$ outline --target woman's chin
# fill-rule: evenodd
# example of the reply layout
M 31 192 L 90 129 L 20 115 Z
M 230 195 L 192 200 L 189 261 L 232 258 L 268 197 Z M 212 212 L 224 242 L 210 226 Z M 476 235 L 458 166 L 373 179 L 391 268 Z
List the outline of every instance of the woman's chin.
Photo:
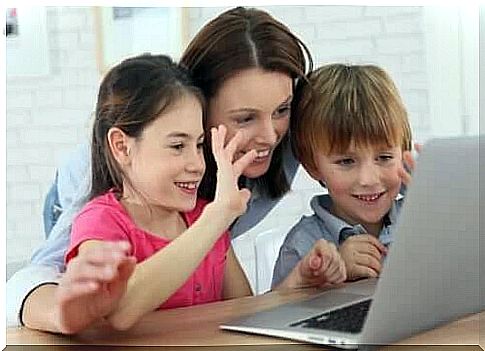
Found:
M 251 179 L 258 178 L 264 175 L 268 171 L 270 164 L 270 160 L 266 161 L 268 162 L 254 163 L 250 164 L 243 172 L 242 174 L 246 177 Z

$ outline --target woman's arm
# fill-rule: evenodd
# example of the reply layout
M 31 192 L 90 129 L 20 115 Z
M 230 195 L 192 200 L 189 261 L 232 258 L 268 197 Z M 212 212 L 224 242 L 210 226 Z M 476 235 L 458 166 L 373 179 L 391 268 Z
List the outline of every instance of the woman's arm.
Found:
M 223 295 L 224 299 L 229 299 L 253 295 L 247 278 L 236 256 L 232 247 L 231 246 L 227 253 L 226 265 L 225 270 L 223 284 Z
M 73 218 L 86 202 L 90 186 L 89 167 L 90 160 L 89 153 L 89 147 L 79 148 L 70 155 L 69 161 L 59 168 L 58 183 L 59 199 L 63 208 L 63 211 L 45 243 L 35 252 L 29 265 L 14 274 L 7 283 L 6 289 L 7 325 L 14 326 L 23 324 L 33 328 L 58 332 L 53 326 L 57 325 L 52 319 L 52 311 L 57 307 L 54 293 L 65 269 L 64 258 L 69 242 L 69 235 Z M 68 190 L 61 185 L 68 183 L 72 185 Z

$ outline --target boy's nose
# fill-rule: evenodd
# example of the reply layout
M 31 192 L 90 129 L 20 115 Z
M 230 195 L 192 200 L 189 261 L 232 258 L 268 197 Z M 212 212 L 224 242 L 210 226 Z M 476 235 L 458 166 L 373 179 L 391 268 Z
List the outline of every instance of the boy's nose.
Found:
M 378 170 L 375 167 L 369 166 L 365 167 L 362 167 L 359 173 L 359 181 L 360 185 L 365 186 L 372 186 L 378 183 L 380 178 Z

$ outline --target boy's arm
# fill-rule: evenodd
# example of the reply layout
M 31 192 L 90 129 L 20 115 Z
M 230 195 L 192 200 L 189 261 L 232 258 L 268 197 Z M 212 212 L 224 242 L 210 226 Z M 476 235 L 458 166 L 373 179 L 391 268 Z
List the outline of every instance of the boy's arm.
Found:
M 223 299 L 229 299 L 246 296 L 251 296 L 252 294 L 251 288 L 247 278 L 234 252 L 232 247 L 230 247 L 227 253 L 226 265 L 225 270 L 224 276 L 223 291 Z
M 288 232 L 280 249 L 273 271 L 273 276 L 271 286 L 273 290 L 286 278 L 287 278 L 300 261 L 312 247 L 314 242 L 317 240 L 314 236 L 319 231 L 312 218 L 302 217 L 299 222 L 294 225 Z
M 299 253 L 295 248 L 288 247 L 283 245 L 280 250 L 273 272 L 273 274 L 271 286 L 272 290 L 276 289 L 290 274 L 297 265 L 302 258 Z

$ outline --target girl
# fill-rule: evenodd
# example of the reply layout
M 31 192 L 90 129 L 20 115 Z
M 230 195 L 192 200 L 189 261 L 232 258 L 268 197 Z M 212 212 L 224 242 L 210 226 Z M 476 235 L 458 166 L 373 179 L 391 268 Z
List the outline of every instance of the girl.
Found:
M 92 183 L 91 200 L 74 220 L 71 236 L 71 243 L 66 256 L 67 263 L 75 256 L 97 250 L 100 241 L 127 241 L 126 252 L 136 258 L 137 265 L 133 267 L 133 259 L 128 259 L 122 266 L 99 269 L 93 265 L 92 269 L 102 275 L 114 275 L 116 268 L 122 270 L 124 275 L 130 276 L 128 285 L 119 288 L 124 294 L 114 309 L 105 316 L 116 329 L 127 329 L 142 316 L 157 307 L 170 308 L 215 301 L 225 298 L 250 295 L 249 285 L 230 247 L 229 237 L 226 229 L 234 219 L 244 212 L 249 193 L 246 189 L 240 191 L 236 184 L 241 171 L 257 157 L 255 151 L 250 151 L 233 163 L 234 152 L 241 140 L 242 133 L 238 134 L 224 147 L 226 129 L 222 126 L 212 130 L 212 146 L 219 171 L 216 197 L 211 204 L 197 197 L 197 190 L 205 170 L 202 148 L 204 141 L 203 118 L 203 98 L 198 88 L 193 85 L 187 73 L 165 56 L 143 55 L 126 60 L 111 69 L 101 84 L 96 109 L 92 143 Z M 91 281 L 77 281 L 80 289 L 104 289 L 110 294 L 110 283 Z

